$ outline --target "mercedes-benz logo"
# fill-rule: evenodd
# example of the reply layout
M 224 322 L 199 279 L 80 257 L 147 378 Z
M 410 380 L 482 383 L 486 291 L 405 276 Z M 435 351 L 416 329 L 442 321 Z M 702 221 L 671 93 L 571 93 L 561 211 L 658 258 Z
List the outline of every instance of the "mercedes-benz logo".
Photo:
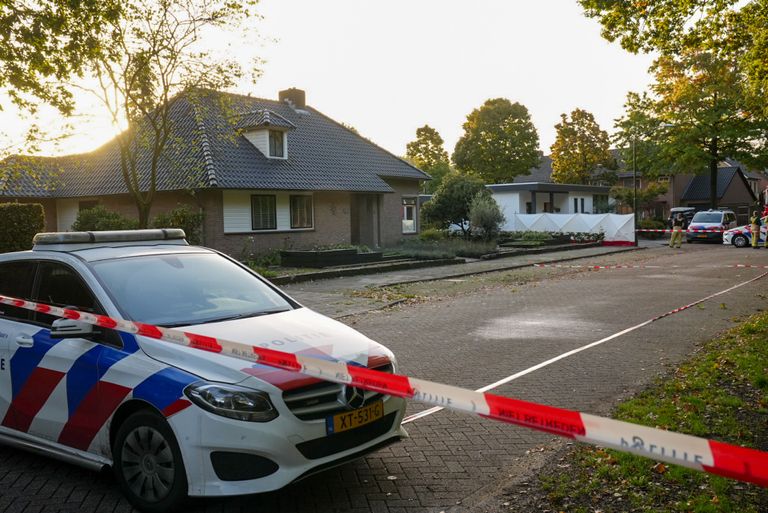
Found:
M 364 391 L 361 389 L 347 385 L 345 385 L 339 395 L 339 400 L 347 409 L 352 410 L 360 408 L 364 405 L 365 399 Z

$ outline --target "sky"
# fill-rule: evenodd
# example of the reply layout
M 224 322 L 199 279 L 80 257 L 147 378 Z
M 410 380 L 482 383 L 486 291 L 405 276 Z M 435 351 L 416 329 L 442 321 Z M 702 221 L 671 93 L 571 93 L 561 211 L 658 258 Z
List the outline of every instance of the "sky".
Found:
M 468 114 L 489 98 L 504 97 L 527 106 L 539 133 L 541 150 L 546 154 L 555 138 L 554 126 L 563 114 L 579 107 L 593 113 L 602 128 L 612 133 L 614 120 L 622 114 L 626 92 L 644 90 L 650 80 L 647 70 L 652 57 L 633 55 L 602 39 L 598 22 L 585 18 L 576 0 L 541 0 L 537 1 L 477 0 L 470 2 L 455 0 L 261 0 L 259 10 L 263 19 L 253 22 L 252 37 L 236 41 L 232 49 L 258 53 L 263 60 L 262 75 L 256 83 L 242 83 L 234 91 L 275 100 L 279 90 L 294 87 L 306 90 L 308 104 L 336 120 L 355 127 L 362 134 L 396 155 L 403 155 L 417 128 L 427 123 L 439 131 L 450 154 L 463 132 L 462 126 Z M 86 93 L 78 93 L 79 116 L 73 120 L 77 133 L 57 148 L 44 144 L 42 154 L 62 154 L 93 150 L 115 134 L 107 116 Z M 24 125 L 12 108 L 0 113 L 0 129 L 12 133 Z M 44 112 L 42 124 L 54 126 L 62 122 L 54 113 Z

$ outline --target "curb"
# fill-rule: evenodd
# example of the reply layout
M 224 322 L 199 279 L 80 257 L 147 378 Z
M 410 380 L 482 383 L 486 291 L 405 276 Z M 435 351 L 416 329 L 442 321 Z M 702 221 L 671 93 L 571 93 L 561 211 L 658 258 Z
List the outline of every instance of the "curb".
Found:
M 575 250 L 603 246 L 601 242 L 591 242 L 589 243 L 573 243 L 558 245 L 538 247 L 527 249 L 519 249 L 506 252 L 493 253 L 481 256 L 481 260 L 492 260 L 510 257 L 522 256 Z
M 342 269 L 337 269 L 292 275 L 278 276 L 268 280 L 276 285 L 296 284 L 309 281 L 370 274 L 375 274 L 406 269 L 413 269 L 454 265 L 467 263 L 465 258 L 457 257 L 452 259 L 443 259 L 414 261 L 388 265 L 360 267 L 354 267 Z M 479 260 L 484 261 L 512 257 L 560 252 L 597 247 L 602 247 L 600 242 L 549 246 L 483 255 Z M 469 274 L 478 274 L 477 271 Z M 430 280 L 417 280 L 421 282 Z M 456 275 L 463 276 L 467 274 Z
M 354 268 L 338 269 L 293 275 L 280 276 L 268 280 L 277 285 L 292 284 L 310 281 L 360 275 L 373 274 L 400 270 L 463 264 L 467 261 L 462 258 L 454 258 L 450 259 L 446 259 L 426 260 L 378 266 L 358 267 Z
M 400 281 L 372 287 L 373 288 L 379 288 L 395 286 L 405 284 L 422 282 L 437 281 L 446 279 L 476 275 L 502 271 L 518 269 L 522 268 L 533 267 L 533 263 L 526 263 L 524 264 L 515 264 L 491 269 L 470 271 L 437 277 L 430 277 Z M 627 247 L 596 255 L 590 255 L 562 258 L 553 260 L 546 263 L 570 261 L 613 254 L 648 249 L 643 247 Z M 586 248 L 578 248 L 581 249 L 588 249 Z

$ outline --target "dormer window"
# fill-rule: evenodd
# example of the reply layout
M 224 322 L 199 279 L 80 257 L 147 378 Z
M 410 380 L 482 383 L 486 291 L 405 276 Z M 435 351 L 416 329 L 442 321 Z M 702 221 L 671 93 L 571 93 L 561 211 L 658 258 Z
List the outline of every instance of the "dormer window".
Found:
M 274 158 L 285 158 L 285 148 L 284 142 L 285 132 L 278 130 L 269 130 L 269 157 Z
M 242 135 L 257 149 L 266 157 L 272 159 L 288 159 L 288 149 L 287 132 L 297 128 L 291 121 L 271 110 L 261 109 L 241 114 L 235 126 L 242 131 Z

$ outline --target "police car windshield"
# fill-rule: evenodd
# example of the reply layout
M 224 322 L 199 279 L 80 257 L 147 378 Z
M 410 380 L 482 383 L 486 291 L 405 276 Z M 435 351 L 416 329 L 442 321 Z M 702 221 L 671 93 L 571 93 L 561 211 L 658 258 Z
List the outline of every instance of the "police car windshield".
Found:
M 722 223 L 723 214 L 719 212 L 698 212 L 693 216 L 692 222 L 707 223 Z
M 168 327 L 200 324 L 268 314 L 289 310 L 293 307 L 281 296 L 253 275 L 220 255 L 206 253 L 190 254 L 175 254 L 149 255 L 93 262 L 92 269 L 122 311 L 131 320 Z

